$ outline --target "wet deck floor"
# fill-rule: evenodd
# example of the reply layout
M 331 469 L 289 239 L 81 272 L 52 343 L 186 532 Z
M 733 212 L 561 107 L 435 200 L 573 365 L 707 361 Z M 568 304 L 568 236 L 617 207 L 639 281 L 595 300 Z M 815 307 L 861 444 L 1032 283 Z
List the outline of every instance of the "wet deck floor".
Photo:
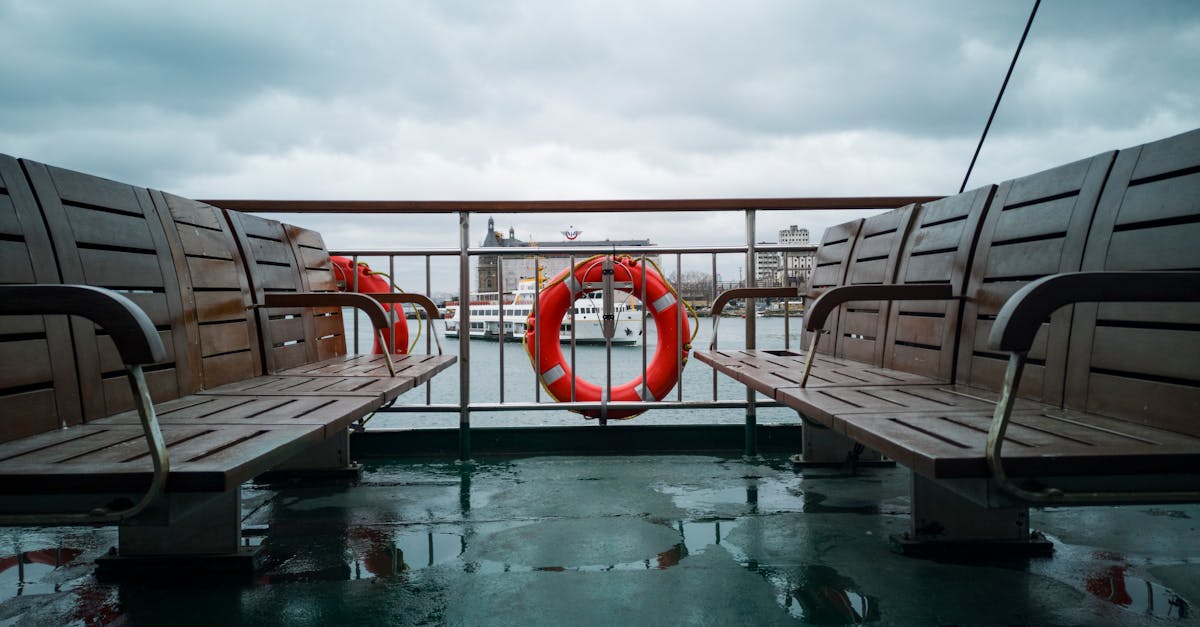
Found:
M 1200 505 L 1035 510 L 1032 522 L 1055 542 L 1054 558 L 962 564 L 905 558 L 890 552 L 887 537 L 908 528 L 907 470 L 867 468 L 853 475 L 834 470 L 795 471 L 782 455 L 756 463 L 711 456 L 547 457 L 481 461 L 470 470 L 446 462 L 372 461 L 359 485 L 246 490 L 246 524 L 265 531 L 266 570 L 252 582 L 172 582 L 99 584 L 90 562 L 115 542 L 114 529 L 2 529 L 0 625 L 129 624 L 139 625 L 224 624 L 348 625 L 367 624 L 550 625 L 705 624 L 1065 625 L 1190 624 L 1200 621 Z

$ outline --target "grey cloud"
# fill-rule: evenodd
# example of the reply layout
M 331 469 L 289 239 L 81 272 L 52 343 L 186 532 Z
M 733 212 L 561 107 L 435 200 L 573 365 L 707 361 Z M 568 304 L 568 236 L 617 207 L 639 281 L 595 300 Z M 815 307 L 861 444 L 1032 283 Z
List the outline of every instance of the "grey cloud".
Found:
M 526 197 L 543 193 L 571 196 L 758 195 L 946 191 L 961 175 L 1026 17 L 1029 3 L 955 1 L 830 3 L 766 0 L 747 3 L 637 2 L 369 2 L 336 7 L 327 3 L 150 3 L 138 1 L 60 4 L 0 0 L 0 39 L 29 54 L 0 57 L 0 150 L 168 189 L 254 196 L 339 195 L 403 198 Z M 1163 0 L 1133 4 L 1108 0 L 1088 3 L 1045 2 L 983 157 L 1031 166 L 1003 142 L 1033 144 L 1057 133 L 1146 141 L 1130 129 L 1167 133 L 1198 125 L 1200 4 Z

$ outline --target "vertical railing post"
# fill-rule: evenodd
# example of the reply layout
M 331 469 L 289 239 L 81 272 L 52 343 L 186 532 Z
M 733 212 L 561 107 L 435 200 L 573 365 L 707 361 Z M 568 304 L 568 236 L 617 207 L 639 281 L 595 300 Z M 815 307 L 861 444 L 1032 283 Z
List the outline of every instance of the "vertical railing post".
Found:
M 432 297 L 431 280 L 431 255 L 425 255 L 425 289 L 424 294 Z M 437 332 L 433 320 L 428 320 L 427 323 L 426 345 L 425 350 L 426 354 L 432 354 L 433 334 Z M 426 392 L 426 404 L 432 404 L 432 380 L 426 382 L 425 388 Z M 414 307 L 414 312 L 418 311 L 418 307 Z M 420 322 L 418 317 L 418 331 L 420 326 Z M 439 341 L 439 353 L 441 350 L 441 346 Z
M 504 255 L 496 255 L 496 285 L 499 307 L 499 321 L 500 333 L 498 337 L 499 355 L 499 370 L 498 374 L 499 394 L 499 402 L 503 403 L 505 399 L 505 345 L 507 332 L 506 325 L 503 263 Z
M 756 392 L 751 388 L 747 386 L 747 403 L 745 421 L 745 440 L 744 455 L 748 458 L 757 456 L 757 435 Z M 754 287 L 756 282 L 756 250 L 755 246 L 756 230 L 756 214 L 754 209 L 746 209 L 746 240 L 747 244 L 746 263 L 746 287 Z M 754 299 L 747 298 L 746 302 L 745 349 L 754 349 L 756 344 L 756 326 L 755 321 L 756 315 Z
M 469 211 L 459 211 L 460 242 L 459 297 L 460 324 L 459 330 L 460 415 L 459 434 L 459 461 L 466 462 L 471 459 L 470 416 L 470 284 L 469 242 L 470 244 Z

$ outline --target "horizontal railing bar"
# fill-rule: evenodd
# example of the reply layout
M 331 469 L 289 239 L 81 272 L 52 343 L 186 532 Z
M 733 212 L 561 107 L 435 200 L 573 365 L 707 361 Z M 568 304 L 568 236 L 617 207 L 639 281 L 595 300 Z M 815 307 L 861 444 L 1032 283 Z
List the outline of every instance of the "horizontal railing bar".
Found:
M 639 255 L 699 254 L 733 254 L 746 252 L 744 246 L 684 246 L 686 247 L 601 245 L 585 246 L 547 246 L 542 245 L 530 247 L 479 247 L 468 249 L 471 256 L 503 256 L 526 257 L 536 254 L 543 256 L 587 255 L 604 254 L 615 251 L 619 253 Z
M 257 213 L 374 213 L 378 214 L 485 212 L 512 214 L 521 213 L 684 211 L 688 212 L 762 210 L 819 210 L 890 209 L 914 203 L 936 200 L 942 196 L 878 196 L 870 197 L 754 198 L 591 200 L 527 200 L 523 201 L 473 200 L 290 200 L 212 199 L 200 201 L 222 208 Z
M 714 409 L 744 409 L 748 403 L 744 400 L 725 400 L 723 401 L 705 401 L 609 402 L 607 406 L 609 410 Z M 498 412 L 511 411 L 600 410 L 603 404 L 597 402 L 551 402 L 509 403 L 471 403 L 468 408 L 472 411 Z M 404 405 L 381 408 L 378 412 L 387 413 L 459 412 L 460 407 L 456 404 L 432 404 L 428 405 Z M 756 402 L 756 407 L 784 407 L 777 401 L 761 400 Z
M 719 246 L 610 246 L 546 246 L 524 247 L 476 247 L 468 249 L 468 254 L 475 256 L 500 256 L 527 257 L 537 254 L 544 256 L 556 256 L 604 254 L 615 250 L 619 253 L 641 255 L 700 254 L 743 254 L 747 251 L 745 245 Z M 330 250 L 331 255 L 369 257 L 392 256 L 402 257 L 425 256 L 460 256 L 460 249 L 434 249 L 372 250 Z M 784 251 L 793 252 L 816 251 L 817 245 L 773 244 L 756 245 L 756 249 L 762 251 Z

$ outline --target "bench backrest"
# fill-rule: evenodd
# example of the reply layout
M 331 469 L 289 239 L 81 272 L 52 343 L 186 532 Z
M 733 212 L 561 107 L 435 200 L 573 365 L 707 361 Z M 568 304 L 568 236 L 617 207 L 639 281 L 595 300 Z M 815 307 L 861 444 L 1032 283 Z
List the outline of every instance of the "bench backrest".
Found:
M 236 238 L 240 252 L 245 261 L 250 290 L 254 304 L 263 304 L 266 293 L 324 292 L 338 291 L 332 265 L 320 235 L 315 232 L 252 215 L 227 210 L 225 214 Z M 341 308 L 322 308 L 289 308 L 257 309 L 266 372 L 275 372 L 347 353 Z
M 826 228 L 819 246 L 815 254 L 814 266 L 807 295 L 809 302 L 831 288 L 844 284 L 849 259 L 862 226 L 862 218 Z M 826 327 L 832 333 L 836 333 L 840 311 L 831 313 Z M 833 354 L 835 350 L 835 342 L 827 342 L 818 345 L 818 353 Z M 802 337 L 803 346 L 811 346 L 811 334 L 805 332 Z
M 996 187 L 989 185 L 957 195 L 925 203 L 915 209 L 912 223 L 903 241 L 894 284 L 949 284 L 955 296 L 963 293 L 972 252 L 984 214 Z M 888 312 L 886 340 L 879 342 L 883 350 L 882 366 L 925 376 L 947 379 L 952 377 L 961 303 L 953 300 L 933 301 L 894 301 Z
M 191 346 L 184 321 L 180 279 L 161 219 L 146 189 L 30 161 L 21 160 L 42 211 L 63 283 L 83 284 L 117 290 L 140 306 L 158 329 L 168 355 L 164 361 L 144 368 L 152 398 L 158 402 L 187 394 L 199 387 L 193 361 L 188 356 Z M 133 408 L 133 399 L 120 357 L 107 333 L 82 320 L 73 320 L 71 326 L 84 421 Z
M 908 232 L 916 206 L 910 205 L 862 219 L 862 223 L 845 266 L 845 276 L 841 285 L 880 285 L 894 282 L 902 244 Z M 834 340 L 827 343 L 834 347 L 833 355 L 877 365 L 882 364 L 889 303 L 876 301 L 856 301 L 839 307 L 835 324 L 825 326 Z
M 1118 417 L 1200 436 L 1200 303 L 1174 303 L 1088 304 L 1076 304 L 1072 324 L 1065 405 L 1069 408 Z M 1195 131 L 1119 152 L 1108 178 L 1085 246 L 1083 271 L 1200 270 L 1200 131 Z
M 185 198 L 34 162 L 0 157 L 0 283 L 71 283 L 103 287 L 122 293 L 145 310 L 160 333 L 168 354 L 162 362 L 144 368 L 153 400 L 160 402 L 264 373 L 264 363 L 281 369 L 346 352 L 339 308 L 265 311 L 254 306 L 266 291 L 336 291 L 332 269 L 319 234 L 256 217 L 229 212 Z M 13 417 L 0 423 L 0 440 L 12 439 L 118 413 L 134 407 L 123 366 L 109 336 L 85 320 L 49 316 L 0 318 L 0 398 Z M 250 250 L 255 263 L 244 264 L 242 250 Z
M 83 419 L 70 338 L 70 322 L 66 316 L 2 316 L 0 320 L 0 405 L 4 408 L 0 418 L 0 442 L 58 429 L 65 425 L 78 423 Z M 59 283 L 59 277 L 48 235 L 23 171 L 17 159 L 0 154 L 0 283 L 9 284 L 33 283 Z
M 1095 207 L 1115 154 L 1109 152 L 1000 184 L 986 212 L 974 256 L 963 305 L 963 320 L 958 345 L 957 382 L 999 391 L 1008 356 L 989 350 L 987 341 L 995 315 L 1009 296 L 1029 282 L 1053 274 L 1080 270 L 1085 241 Z M 1066 307 L 1044 324 L 1030 353 L 1020 392 L 1022 396 L 1052 404 L 1062 402 L 1071 312 Z
M 259 335 L 254 312 L 249 306 L 252 301 L 244 264 L 230 228 L 221 209 L 193 200 L 153 190 L 150 195 L 159 211 L 173 247 L 183 293 L 185 326 L 192 349 L 189 353 L 193 370 L 200 373 L 196 384 L 205 389 L 262 375 Z

